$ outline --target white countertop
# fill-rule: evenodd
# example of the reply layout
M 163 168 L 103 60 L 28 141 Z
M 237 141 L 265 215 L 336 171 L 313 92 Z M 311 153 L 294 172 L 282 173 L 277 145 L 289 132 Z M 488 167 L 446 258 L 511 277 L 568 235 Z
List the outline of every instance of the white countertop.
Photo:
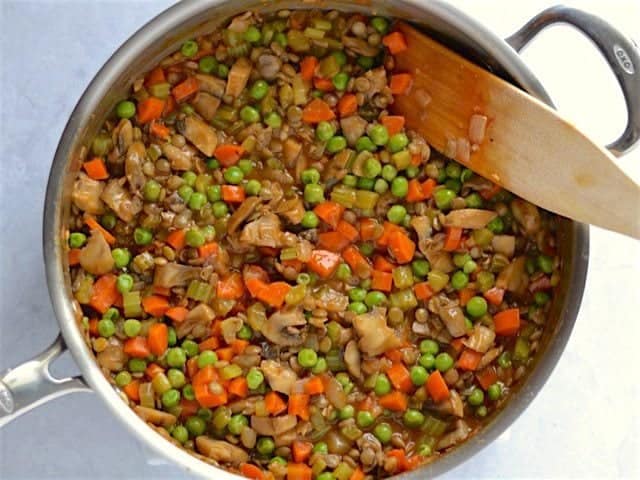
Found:
M 41 222 L 44 193 L 50 163 L 60 135 L 72 109 L 88 82 L 112 52 L 135 30 L 173 2 L 169 0 L 35 1 L 0 0 L 0 218 L 4 231 L 0 239 L 0 371 L 25 360 L 48 345 L 58 332 L 47 293 L 41 251 Z M 592 228 L 590 266 L 582 307 L 571 338 L 560 363 L 530 407 L 501 438 L 444 478 L 640 478 L 640 429 L 638 372 L 640 327 L 640 292 L 637 276 L 640 271 L 640 243 L 615 234 Z M 111 415 L 95 395 L 79 394 L 61 398 L 30 413 L 0 431 L 0 479 L 47 478 L 187 478 L 179 468 L 150 458 L 148 452 Z M 548 89 L 560 110 L 598 141 L 607 142 L 623 130 L 626 113 L 613 76 L 591 43 L 567 27 L 553 27 L 541 35 L 523 56 Z M 455 4 L 504 38 L 553 0 L 530 0 L 517 2 L 457 0 Z M 565 1 L 600 16 L 640 41 L 640 3 L 636 0 Z M 621 168 L 640 182 L 640 148 L 618 161 Z M 54 370 L 67 374 L 76 370 L 69 358 L 59 361 Z M 640 206 L 620 205 L 640 214 Z

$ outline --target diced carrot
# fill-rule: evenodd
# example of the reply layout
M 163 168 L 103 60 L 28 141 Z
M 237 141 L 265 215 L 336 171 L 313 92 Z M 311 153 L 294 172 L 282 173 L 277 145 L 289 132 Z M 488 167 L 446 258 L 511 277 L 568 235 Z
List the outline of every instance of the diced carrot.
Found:
M 225 347 L 217 350 L 216 351 L 217 356 L 220 360 L 229 361 L 234 357 L 234 353 L 232 348 L 230 347 Z
M 315 77 L 313 80 L 313 84 L 316 89 L 321 91 L 324 92 L 328 92 L 332 91 L 336 88 L 335 87 L 332 81 L 329 79 L 319 77 Z
M 392 285 L 393 279 L 392 274 L 388 272 L 384 272 L 376 270 L 373 270 L 372 275 L 372 279 L 371 288 L 374 290 L 379 290 L 385 292 L 390 292 L 392 289 Z
M 190 400 L 182 398 L 179 404 L 180 406 L 180 417 L 187 418 L 196 414 L 200 408 L 200 404 L 195 400 Z
M 479 191 L 480 197 L 481 195 L 484 200 L 489 200 L 495 196 L 496 194 L 500 192 L 502 188 L 500 185 L 495 184 L 494 183 L 490 189 L 484 189 Z
M 422 201 L 426 198 L 423 191 L 421 183 L 416 179 L 409 180 L 408 191 L 406 198 L 407 202 L 413 203 Z
M 310 467 L 305 464 L 301 463 L 289 463 L 287 466 L 287 480 L 312 480 L 313 475 L 313 471 Z
M 406 470 L 409 471 L 413 470 L 418 467 L 423 463 L 424 457 L 420 455 L 416 454 L 415 454 L 411 456 L 407 458 L 406 457 L 405 464 Z
M 99 157 L 95 157 L 90 160 L 86 162 L 84 162 L 83 167 L 89 177 L 95 180 L 104 180 L 109 178 L 109 173 L 103 160 Z
M 147 341 L 145 337 L 139 336 L 127 339 L 124 343 L 123 349 L 124 353 L 131 357 L 138 358 L 144 358 L 148 357 L 151 353 Z
M 151 295 L 143 298 L 142 301 L 142 305 L 145 312 L 155 317 L 162 317 L 169 308 L 170 308 L 168 300 L 164 297 L 155 295 Z
M 449 389 L 441 374 L 439 370 L 434 370 L 429 376 L 427 380 L 426 387 L 427 391 L 434 401 L 438 403 L 447 399 L 448 399 L 450 394 Z
M 213 393 L 210 389 L 210 384 L 215 381 L 218 381 L 218 373 L 212 365 L 207 365 L 198 371 L 192 381 L 193 386 L 196 399 L 201 406 L 209 408 L 226 404 L 228 401 L 228 396 L 227 391 L 221 388 L 221 393 Z
M 414 285 L 414 292 L 417 299 L 422 300 L 429 300 L 434 294 L 432 289 L 428 282 L 424 281 L 426 282 L 421 282 Z
M 423 157 L 422 156 L 420 153 L 416 153 L 411 156 L 411 165 L 416 166 L 420 166 L 422 162 Z
M 394 363 L 388 368 L 386 373 L 393 386 L 398 390 L 406 393 L 411 391 L 413 387 L 409 372 L 405 366 L 401 363 Z
M 388 259 L 381 255 L 375 255 L 374 260 L 373 269 L 384 272 L 392 272 L 396 266 L 388 260 Z
M 461 290 L 460 290 L 458 294 L 461 307 L 462 306 L 466 306 L 466 305 L 469 301 L 469 300 L 475 296 L 475 290 L 471 288 L 465 288 Z
M 162 123 L 155 122 L 151 122 L 149 130 L 151 134 L 161 139 L 166 140 L 170 135 L 170 129 Z
M 408 48 L 406 40 L 403 34 L 399 31 L 395 31 L 383 37 L 382 42 L 389 50 L 392 55 L 399 53 L 406 50 Z
M 238 273 L 231 273 L 230 275 L 218 281 L 217 288 L 217 297 L 223 299 L 229 299 L 236 300 L 242 297 L 244 293 L 244 285 L 242 280 L 242 276 Z
M 404 232 L 398 231 L 390 235 L 388 248 L 391 254 L 399 264 L 409 263 L 414 257 L 416 245 Z
M 313 444 L 309 442 L 306 442 L 298 440 L 294 440 L 291 447 L 292 451 L 293 460 L 298 463 L 306 462 L 311 455 Z
M 352 245 L 343 250 L 343 257 L 347 263 L 351 268 L 356 275 L 362 277 L 368 277 L 371 269 L 369 262 L 366 257 L 365 258 L 356 246 Z
M 116 240 L 114 236 L 103 227 L 96 221 L 94 217 L 86 213 L 83 218 L 85 223 L 89 228 L 91 230 L 96 230 L 100 232 L 108 243 L 111 245 L 115 244 Z
M 222 144 L 217 147 L 214 152 L 215 158 L 219 161 L 221 165 L 227 167 L 235 165 L 244 154 L 245 150 L 242 146 L 238 145 L 230 144 Z
M 231 380 L 227 389 L 228 393 L 236 396 L 240 398 L 246 397 L 248 393 L 248 384 L 246 378 L 242 377 L 238 377 Z
M 199 369 L 198 364 L 198 360 L 197 356 L 192 358 L 188 359 L 186 363 L 186 371 L 189 377 L 192 378 L 196 375 Z
M 134 380 L 122 388 L 123 391 L 131 401 L 137 402 L 140 400 L 139 391 L 140 384 L 139 380 Z
M 260 292 L 269 287 L 267 283 L 257 278 L 250 278 L 245 281 L 245 285 L 251 296 L 255 298 L 260 294 Z
M 288 407 L 288 411 L 289 415 L 295 415 L 299 417 L 303 420 L 309 420 L 309 398 L 310 398 L 308 394 L 291 394 L 289 397 Z
M 198 344 L 199 348 L 200 351 L 209 350 L 217 350 L 220 346 L 220 339 L 215 336 L 211 336 Z
M 199 84 L 198 80 L 194 77 L 189 77 L 179 84 L 172 88 L 171 92 L 176 101 L 176 102 L 180 103 L 192 95 L 198 92 L 199 88 Z
M 163 117 L 168 115 L 176 110 L 177 106 L 177 103 L 173 97 L 174 96 L 168 96 L 165 102 L 165 106 L 163 110 L 162 115 Z
M 154 323 L 149 328 L 147 338 L 147 342 L 151 353 L 159 357 L 164 354 L 168 347 L 168 328 L 166 324 L 162 323 Z
M 340 252 L 346 248 L 350 243 L 349 239 L 344 236 L 339 232 L 335 231 L 331 231 L 318 234 L 318 241 L 317 246 L 319 248 L 335 252 Z
M 154 294 L 167 297 L 171 295 L 171 288 L 167 287 L 163 287 L 158 285 L 153 285 L 152 287 L 152 291 Z
M 232 350 L 235 355 L 239 355 L 242 354 L 249 344 L 249 341 L 241 339 L 235 339 L 231 342 L 230 346 Z
M 383 231 L 381 236 L 377 240 L 377 245 L 381 247 L 387 247 L 392 233 L 399 232 L 404 232 L 403 228 L 397 225 L 387 221 L 385 221 L 383 225 Z
M 425 199 L 428 199 L 432 197 L 433 193 L 434 190 L 437 185 L 437 183 L 434 179 L 430 178 L 423 182 L 422 185 L 422 189 L 424 196 Z
M 96 318 L 94 318 L 89 320 L 89 332 L 91 336 L 99 336 L 98 324 L 99 320 Z
M 487 301 L 493 305 L 497 306 L 501 304 L 503 300 L 505 292 L 505 289 L 496 287 L 492 287 L 492 288 L 484 292 L 483 296 Z
M 285 282 L 280 281 L 268 284 L 266 288 L 263 289 L 258 293 L 257 298 L 263 302 L 275 308 L 280 308 L 284 303 L 285 298 L 292 286 Z
M 413 81 L 412 75 L 405 73 L 401 73 L 399 74 L 395 74 L 391 76 L 390 87 L 391 93 L 394 95 L 402 95 L 408 93 L 411 88 Z
M 303 58 L 300 62 L 300 71 L 302 79 L 306 81 L 310 81 L 313 79 L 315 70 L 318 65 L 318 59 L 314 56 L 308 56 Z
M 157 67 L 149 72 L 146 77 L 145 82 L 145 86 L 149 87 L 158 84 L 162 83 L 166 83 L 166 78 L 163 70 L 161 67 Z
M 186 243 L 185 239 L 186 235 L 186 229 L 181 229 L 179 230 L 175 230 L 170 233 L 167 237 L 166 241 L 172 248 L 176 250 L 180 250 L 184 247 Z
M 156 375 L 160 373 L 164 373 L 164 368 L 155 363 L 150 363 L 145 370 L 145 374 L 148 378 L 153 379 Z
M 304 389 L 307 394 L 311 395 L 315 395 L 323 393 L 325 389 L 322 380 L 319 376 L 315 376 L 308 379 L 304 385 Z
M 369 218 L 364 218 L 359 221 L 360 237 L 364 241 L 376 240 L 381 233 L 381 229 L 379 223 L 375 219 Z
M 222 197 L 225 202 L 232 203 L 241 203 L 245 200 L 246 196 L 245 190 L 241 186 L 229 185 L 224 185 L 221 187 L 222 193 Z
M 407 461 L 405 451 L 402 449 L 393 449 L 388 451 L 386 455 L 396 459 L 396 468 L 395 472 L 405 472 L 408 468 Z
M 80 257 L 81 249 L 77 248 L 73 248 L 68 251 L 68 260 L 69 266 L 74 266 L 79 264 L 80 262 Z
M 386 115 L 380 119 L 381 124 L 386 127 L 388 132 L 390 136 L 401 132 L 404 127 L 405 123 L 405 117 L 398 115 Z
M 357 112 L 358 108 L 357 96 L 351 93 L 347 93 L 342 96 L 338 102 L 338 112 L 341 118 L 346 117 L 353 115 Z
M 462 353 L 458 359 L 456 364 L 458 368 L 468 371 L 475 371 L 477 368 L 482 358 L 483 354 L 468 348 L 466 348 Z
M 165 104 L 164 100 L 154 97 L 150 97 L 138 103 L 137 110 L 137 119 L 140 124 L 145 124 L 158 119 L 162 116 Z
M 335 115 L 334 113 L 327 103 L 320 99 L 316 98 L 304 107 L 302 116 L 303 122 L 315 124 L 324 121 L 328 121 L 334 119 Z
M 352 225 L 344 220 L 340 220 L 337 225 L 336 230 L 339 232 L 351 242 L 355 242 L 358 238 L 359 234 L 358 230 Z
M 457 250 L 460 246 L 462 238 L 462 228 L 458 227 L 445 227 L 446 235 L 443 249 L 450 252 Z
M 349 478 L 349 480 L 363 480 L 365 479 L 365 475 L 361 468 L 359 467 L 353 471 L 353 472 Z
M 265 479 L 263 471 L 255 465 L 248 463 L 242 463 L 240 466 L 240 473 L 245 477 L 254 480 L 261 480 Z
M 456 353 L 458 353 L 462 351 L 464 347 L 463 338 L 456 338 L 451 341 L 450 344 Z
M 344 212 L 345 208 L 341 205 L 335 202 L 330 201 L 326 201 L 317 205 L 313 210 L 316 215 L 335 230 Z
M 92 294 L 89 301 L 90 306 L 100 313 L 104 314 L 116 301 L 121 296 L 116 286 L 117 278 L 114 274 L 107 274 L 100 277 L 93 285 L 92 290 Z
M 205 258 L 209 257 L 218 253 L 219 247 L 217 243 L 215 242 L 210 242 L 198 248 L 198 253 L 200 258 Z
M 379 404 L 383 407 L 390 410 L 398 412 L 402 412 L 406 411 L 408 404 L 408 400 L 405 394 L 396 390 L 388 394 L 383 395 L 379 400 Z
M 494 315 L 494 329 L 496 334 L 506 336 L 511 336 L 516 334 L 520 328 L 520 312 L 518 308 L 514 308 L 512 309 L 504 310 Z
M 308 267 L 322 278 L 328 278 L 334 273 L 340 263 L 341 258 L 338 254 L 325 250 L 314 250 L 308 263 Z
M 394 363 L 399 363 L 403 362 L 403 358 L 404 358 L 402 351 L 398 349 L 392 349 L 385 352 L 384 351 L 384 356 L 390 360 Z
M 489 366 L 478 372 L 475 375 L 477 380 L 484 390 L 486 390 L 498 380 L 497 372 L 494 366 Z
M 271 415 L 278 415 L 283 412 L 287 409 L 287 405 L 277 392 L 271 391 L 265 395 L 265 405 L 267 412 Z

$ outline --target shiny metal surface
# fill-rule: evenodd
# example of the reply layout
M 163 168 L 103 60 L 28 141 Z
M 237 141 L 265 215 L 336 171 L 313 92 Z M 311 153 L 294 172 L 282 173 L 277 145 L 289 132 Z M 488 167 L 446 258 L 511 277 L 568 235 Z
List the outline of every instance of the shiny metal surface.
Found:
M 149 69 L 160 59 L 193 34 L 212 30 L 231 16 L 252 8 L 262 11 L 300 7 L 301 2 L 281 1 L 236 0 L 232 2 L 221 0 L 186 0 L 170 8 L 143 27 L 116 52 L 95 77 L 76 106 L 63 133 L 51 170 L 47 190 L 44 220 L 44 248 L 49 291 L 63 337 L 82 373 L 84 380 L 106 403 L 114 415 L 124 423 L 131 432 L 152 448 L 196 475 L 223 480 L 239 477 L 206 464 L 171 444 L 156 433 L 126 407 L 119 395 L 100 371 L 78 325 L 78 312 L 74 311 L 62 242 L 64 229 L 69 212 L 68 204 L 72 175 L 79 167 L 78 150 L 87 143 L 133 79 Z M 559 231 L 563 275 L 538 357 L 521 388 L 489 425 L 467 442 L 427 467 L 398 477 L 415 480 L 438 475 L 461 463 L 495 439 L 520 415 L 542 387 L 556 364 L 568 340 L 580 306 L 588 262 L 588 230 L 586 226 L 562 219 Z M 302 4 L 306 9 L 312 6 L 387 15 L 412 21 L 436 38 L 479 64 L 516 84 L 546 103 L 552 103 L 541 85 L 509 45 L 472 19 L 447 4 L 437 1 L 421 2 L 416 0 L 372 1 L 365 4 L 346 1 L 308 1 Z M 29 405 L 34 406 L 52 397 L 47 391 L 37 389 L 43 384 L 35 382 Z M 79 379 L 66 379 L 57 392 L 61 394 L 83 386 Z M 523 29 L 520 44 L 526 43 L 533 35 Z M 54 351 L 62 346 L 61 342 L 54 345 Z

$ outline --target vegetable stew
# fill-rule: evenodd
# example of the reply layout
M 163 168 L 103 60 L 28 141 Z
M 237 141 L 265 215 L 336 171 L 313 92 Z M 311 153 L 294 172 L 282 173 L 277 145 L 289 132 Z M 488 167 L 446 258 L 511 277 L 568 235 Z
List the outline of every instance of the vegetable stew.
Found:
M 82 167 L 75 178 L 67 242 L 73 294 L 83 313 L 82 324 L 100 367 L 132 409 L 163 436 L 201 459 L 253 479 L 363 480 L 388 477 L 430 463 L 477 432 L 506 400 L 536 354 L 559 275 L 554 218 L 435 151 L 390 110 L 396 95 L 411 95 L 411 75 L 394 70 L 394 55 L 409 47 L 390 19 L 302 9 L 262 17 L 250 11 L 231 20 L 224 29 L 188 41 L 132 86 L 85 151 Z M 477 113 L 471 121 L 471 143 L 482 143 L 486 118 Z

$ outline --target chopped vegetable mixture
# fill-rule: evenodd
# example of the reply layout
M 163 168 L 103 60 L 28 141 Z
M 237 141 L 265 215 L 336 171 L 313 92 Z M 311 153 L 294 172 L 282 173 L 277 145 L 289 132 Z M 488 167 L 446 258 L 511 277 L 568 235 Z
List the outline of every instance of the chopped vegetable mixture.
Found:
M 67 242 L 73 293 L 83 312 L 82 324 L 100 367 L 136 413 L 169 440 L 206 461 L 253 479 L 322 480 L 362 480 L 388 477 L 429 463 L 477 432 L 507 398 L 536 353 L 559 272 L 553 217 L 436 152 L 405 125 L 404 117 L 391 113 L 394 96 L 411 94 L 411 75 L 394 70 L 394 55 L 409 47 L 389 19 L 329 11 L 281 11 L 265 19 L 251 12 L 235 17 L 224 29 L 189 41 L 137 81 L 84 153 L 82 169 L 75 178 Z M 485 116 L 472 119 L 484 132 Z

